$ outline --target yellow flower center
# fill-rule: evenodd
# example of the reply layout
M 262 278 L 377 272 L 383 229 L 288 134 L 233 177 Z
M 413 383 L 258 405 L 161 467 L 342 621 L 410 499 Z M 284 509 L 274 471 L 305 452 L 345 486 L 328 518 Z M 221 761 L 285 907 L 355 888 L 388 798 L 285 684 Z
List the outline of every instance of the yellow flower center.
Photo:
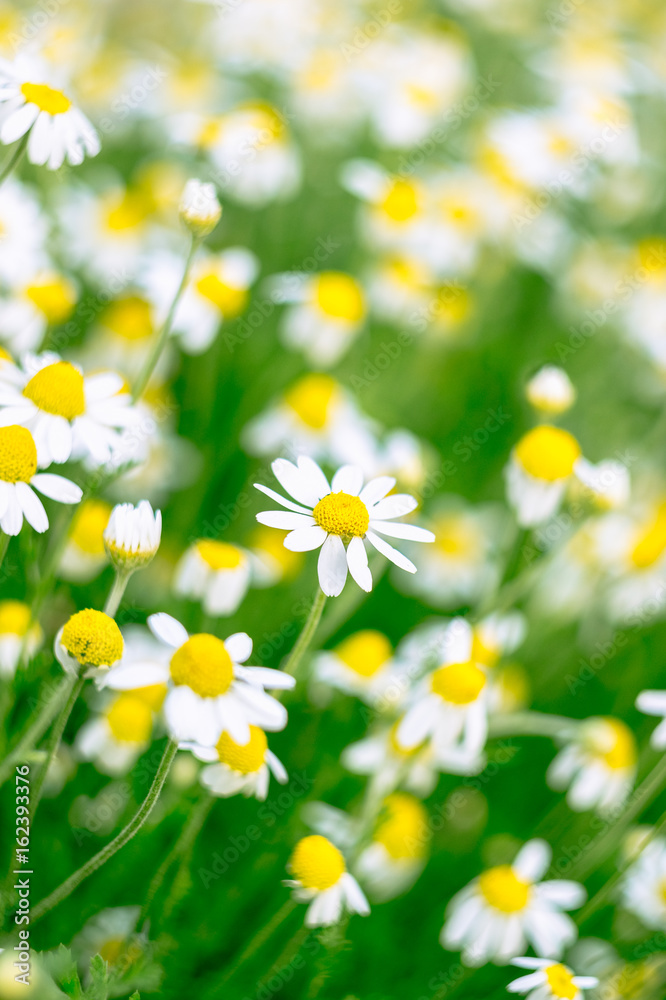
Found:
M 350 536 L 363 537 L 368 529 L 369 521 L 369 513 L 367 507 L 359 497 L 341 492 L 327 494 L 314 507 L 313 516 L 318 525 L 328 533 L 343 536 Z
M 152 213 L 155 207 L 154 200 L 148 190 L 127 190 L 120 197 L 113 195 L 111 202 L 107 197 L 105 201 L 107 206 L 105 216 L 106 227 L 113 232 L 120 232 L 140 226 Z
M 311 835 L 300 840 L 291 856 L 289 866 L 294 876 L 304 887 L 319 890 L 325 890 L 336 884 L 346 870 L 345 862 L 341 853 L 327 838 L 319 835 Z
M 0 602 L 0 634 L 5 634 L 10 633 L 18 636 L 22 636 L 26 634 L 30 625 L 31 617 L 30 607 L 22 601 L 8 599 Z
M 225 693 L 229 688 L 233 680 L 233 664 L 223 642 L 213 635 L 203 633 L 191 636 L 172 656 L 170 665 L 171 677 L 176 685 L 187 685 L 197 694 L 202 697 L 216 697 Z
M 94 666 L 111 665 L 122 658 L 124 645 L 121 632 L 114 619 L 102 612 L 91 609 L 85 609 L 71 616 L 63 628 L 61 642 L 67 652 L 81 664 Z
M 337 646 L 336 651 L 338 656 L 350 670 L 364 678 L 369 678 L 375 675 L 392 656 L 392 648 L 387 638 L 380 632 L 373 630 L 363 630 L 347 638 Z
M 413 218 L 419 210 L 419 200 L 416 187 L 404 179 L 396 179 L 392 184 L 381 206 L 385 214 L 394 222 L 405 222 Z
M 71 102 L 62 92 L 52 88 L 45 84 L 38 84 L 26 82 L 22 84 L 20 89 L 27 102 L 36 105 L 42 111 L 52 115 L 58 115 L 67 112 L 71 106 Z
M 415 797 L 402 793 L 394 793 L 385 799 L 379 823 L 374 835 L 374 840 L 382 844 L 392 859 L 417 859 L 424 855 L 427 842 L 429 838 L 428 817 L 426 810 Z
M 226 317 L 232 317 L 241 313 L 248 301 L 248 293 L 246 289 L 234 287 L 225 282 L 213 271 L 202 276 L 195 282 L 195 286 L 200 295 L 209 301 Z
M 358 323 L 363 319 L 365 308 L 363 293 L 358 283 L 349 275 L 339 272 L 322 272 L 316 279 L 314 291 L 316 304 L 321 311 L 330 318 L 343 320 L 350 323 Z
M 472 649 L 471 657 L 475 662 L 480 663 L 488 667 L 493 667 L 499 660 L 501 653 L 500 648 L 492 641 L 488 635 L 484 635 L 483 630 L 477 627 L 473 630 Z
M 528 432 L 518 443 L 515 450 L 515 456 L 527 473 L 536 478 L 550 482 L 554 482 L 566 478 L 572 474 L 575 464 L 581 453 L 580 447 L 573 435 L 563 429 L 544 424 Z
M 82 552 L 95 557 L 105 556 L 103 533 L 108 523 L 111 512 L 111 506 L 102 500 L 93 499 L 84 501 L 77 509 L 69 534 L 70 539 Z
M 6 427 L 0 427 L 0 480 L 13 483 L 20 482 L 30 482 L 37 469 L 37 455 L 35 443 L 30 431 L 20 425 L 11 425 Z
M 666 549 L 666 504 L 661 504 L 653 520 L 643 531 L 634 547 L 630 557 L 632 563 L 638 569 L 644 569 L 654 565 L 663 554 Z
M 142 701 L 154 712 L 158 712 L 163 703 L 167 693 L 167 684 L 157 683 L 132 690 L 132 695 L 136 698 Z
M 627 725 L 618 719 L 606 717 L 601 720 L 603 728 L 593 740 L 592 752 L 597 756 L 612 770 L 621 770 L 635 766 L 637 759 L 637 749 L 634 735 Z
M 73 285 L 62 277 L 58 276 L 50 279 L 34 283 L 26 287 L 25 292 L 26 296 L 45 317 L 49 324 L 56 324 L 64 321 L 70 314 L 76 302 L 76 293 Z
M 479 551 L 479 541 L 478 532 L 471 523 L 458 516 L 450 515 L 439 518 L 434 525 L 435 539 L 435 546 L 444 556 L 461 561 L 476 557 Z
M 196 546 L 198 553 L 207 565 L 213 570 L 236 569 L 245 562 L 245 555 L 237 546 L 216 540 L 205 539 L 197 542 Z
M 152 728 L 152 710 L 142 699 L 136 697 L 134 692 L 121 693 L 108 710 L 106 716 L 108 724 L 115 739 L 121 742 L 142 744 L 148 741 Z
M 284 399 L 287 406 L 292 409 L 305 425 L 315 430 L 321 430 L 327 425 L 332 405 L 338 394 L 337 384 L 334 379 L 327 375 L 314 373 L 304 376 L 285 393 Z
M 488 904 L 503 913 L 516 913 L 526 908 L 530 895 L 530 884 L 518 878 L 510 865 L 501 865 L 483 872 L 479 878 L 479 887 L 482 894 Z
M 434 671 L 431 680 L 431 690 L 445 701 L 458 705 L 464 705 L 472 703 L 478 698 L 486 683 L 486 675 L 475 663 L 469 662 L 465 663 L 456 663 L 440 667 Z
M 238 745 L 227 732 L 223 732 L 216 746 L 220 762 L 225 763 L 229 768 L 244 774 L 254 773 L 260 769 L 264 763 L 264 758 L 267 747 L 267 739 L 264 731 L 255 726 L 250 726 L 250 741 L 245 745 Z
M 84 379 L 80 372 L 68 362 L 60 361 L 41 369 L 32 377 L 23 390 L 23 395 L 34 402 L 37 407 L 45 412 L 71 420 L 85 413 Z
M 555 964 L 544 969 L 548 985 L 554 997 L 564 1000 L 574 1000 L 578 995 L 578 990 L 573 981 L 573 974 L 568 968 L 561 964 Z
M 137 341 L 149 338 L 152 334 L 154 328 L 151 307 L 147 301 L 139 296 L 130 295 L 119 299 L 110 304 L 104 315 L 103 321 L 105 326 L 118 336 L 128 341 Z

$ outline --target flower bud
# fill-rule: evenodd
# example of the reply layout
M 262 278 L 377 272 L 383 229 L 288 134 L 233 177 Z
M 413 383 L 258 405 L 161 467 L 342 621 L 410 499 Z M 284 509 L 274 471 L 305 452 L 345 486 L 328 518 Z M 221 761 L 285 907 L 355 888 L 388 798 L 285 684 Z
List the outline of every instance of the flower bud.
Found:
M 121 572 L 132 572 L 146 565 L 152 560 L 160 545 L 162 520 L 160 511 L 153 512 L 149 501 L 143 500 L 135 507 L 130 503 L 117 504 L 112 510 L 107 527 L 104 532 L 104 547 L 113 565 Z
M 191 179 L 186 182 L 180 204 L 180 215 L 183 222 L 196 237 L 202 238 L 208 235 L 215 227 L 221 218 L 222 208 L 217 198 L 215 186 L 211 183 L 206 183 L 196 179 Z

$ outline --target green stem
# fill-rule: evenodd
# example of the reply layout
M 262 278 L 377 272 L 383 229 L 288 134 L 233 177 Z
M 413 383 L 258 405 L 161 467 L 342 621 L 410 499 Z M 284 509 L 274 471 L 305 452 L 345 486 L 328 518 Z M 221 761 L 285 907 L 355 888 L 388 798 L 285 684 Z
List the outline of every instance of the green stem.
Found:
M 1 531 L 0 532 L 0 566 L 2 566 L 5 557 L 7 552 L 10 540 L 10 536 Z
M 230 966 L 216 983 L 216 987 L 220 987 L 228 982 L 248 959 L 252 957 L 277 929 L 295 908 L 296 904 L 293 899 L 288 899 L 272 918 L 254 936 L 236 961 Z
M 533 711 L 525 711 L 496 716 L 490 721 L 489 734 L 490 738 L 527 735 L 555 738 L 569 735 L 580 725 L 577 720 L 566 717 Z
M 171 740 L 167 744 L 165 751 L 147 795 L 134 816 L 121 832 L 108 844 L 75 872 L 50 894 L 37 904 L 32 912 L 31 917 L 33 923 L 40 919 L 65 899 L 89 876 L 101 867 L 118 851 L 135 836 L 150 814 L 159 796 L 178 748 L 177 743 Z
M 29 136 L 31 130 L 29 129 L 21 139 L 13 153 L 8 159 L 0 174 L 0 186 L 7 179 L 21 160 L 26 150 Z
M 65 676 L 56 688 L 44 702 L 38 714 L 33 720 L 17 744 L 10 752 L 0 765 L 0 785 L 6 781 L 16 764 L 24 762 L 26 757 L 46 731 L 61 708 L 63 702 L 68 696 L 70 692 L 71 677 Z
M 32 825 L 40 801 L 44 783 L 50 766 L 56 755 L 66 725 L 74 705 L 82 690 L 84 683 L 84 677 L 71 677 L 69 695 L 54 723 L 50 736 L 45 748 L 45 759 L 39 772 L 36 781 L 32 784 L 30 792 L 30 816 Z
M 182 278 L 163 324 L 160 330 L 150 355 L 132 390 L 133 401 L 137 402 L 143 394 L 158 362 L 170 335 L 174 317 L 180 300 L 188 281 L 191 268 L 195 254 L 202 240 L 193 234 L 183 273 Z
M 114 581 L 104 606 L 104 613 L 113 618 L 116 614 L 123 597 L 128 582 L 132 573 L 127 571 L 117 570 Z
M 326 600 L 326 596 L 322 590 L 318 589 L 305 624 L 283 668 L 286 673 L 297 676 L 299 665 L 313 638 L 319 624 Z

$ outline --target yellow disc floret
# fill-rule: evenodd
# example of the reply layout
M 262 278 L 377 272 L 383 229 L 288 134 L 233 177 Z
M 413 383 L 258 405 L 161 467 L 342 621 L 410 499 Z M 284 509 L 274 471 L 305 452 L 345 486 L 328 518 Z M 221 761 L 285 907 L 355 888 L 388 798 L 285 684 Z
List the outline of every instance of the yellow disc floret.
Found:
M 124 645 L 122 634 L 114 619 L 102 612 L 91 609 L 85 609 L 71 616 L 62 631 L 61 642 L 67 652 L 81 664 L 99 667 L 112 665 L 122 657 Z
M 473 662 L 451 664 L 440 667 L 433 672 L 431 679 L 431 690 L 445 701 L 458 705 L 465 705 L 474 702 L 482 691 L 486 683 L 486 674 Z
M 264 731 L 255 726 L 250 726 L 250 741 L 244 745 L 237 744 L 226 731 L 222 733 L 216 747 L 220 762 L 225 764 L 230 768 L 243 774 L 254 773 L 262 767 L 267 747 L 267 739 Z
M 5 634 L 9 633 L 19 636 L 24 636 L 27 632 L 30 625 L 31 617 L 30 607 L 22 601 L 8 599 L 0 602 L 0 634 Z
M 104 325 L 116 335 L 128 341 L 143 341 L 152 335 L 154 327 L 151 304 L 137 295 L 127 295 L 111 303 L 105 312 L 103 318 Z
M 380 820 L 373 839 L 383 845 L 390 857 L 394 859 L 417 859 L 424 855 L 429 837 L 428 818 L 425 808 L 414 796 L 402 793 L 394 793 L 386 798 L 383 804 Z
M 203 539 L 196 543 L 197 552 L 207 565 L 214 570 L 237 569 L 246 561 L 245 556 L 241 549 L 232 544 L 210 539 Z
M 132 695 L 147 704 L 153 712 L 157 712 L 161 708 L 167 693 L 168 688 L 166 684 L 157 683 L 132 690 Z
M 226 317 L 236 316 L 241 313 L 245 306 L 248 298 L 248 293 L 246 289 L 235 287 L 222 280 L 214 271 L 201 276 L 196 282 L 195 286 L 200 295 L 209 301 Z
M 592 740 L 592 754 L 598 757 L 612 770 L 621 770 L 634 767 L 637 761 L 637 748 L 634 735 L 627 725 L 619 719 L 605 717 L 599 721 L 599 728 L 594 724 Z
M 33 83 L 27 82 L 22 84 L 20 89 L 27 102 L 36 105 L 40 111 L 53 115 L 58 115 L 67 112 L 71 106 L 71 102 L 65 94 L 42 83 Z
M 11 425 L 6 427 L 0 427 L 0 480 L 11 483 L 22 482 L 30 482 L 37 470 L 37 455 L 35 443 L 30 431 L 20 425 Z
M 510 865 L 501 865 L 483 872 L 479 878 L 479 889 L 488 904 L 503 913 L 516 913 L 524 909 L 529 901 L 530 893 L 530 884 L 519 878 Z
M 50 324 L 62 323 L 71 313 L 76 301 L 76 290 L 72 283 L 60 275 L 56 275 L 35 282 L 24 289 L 27 297 L 45 317 Z
M 392 647 L 388 640 L 381 632 L 373 630 L 364 630 L 348 637 L 336 647 L 336 653 L 349 669 L 362 677 L 369 678 L 376 674 L 389 659 L 392 655 Z
M 391 185 L 383 201 L 381 206 L 385 214 L 394 222 L 406 222 L 413 218 L 419 210 L 419 198 L 416 188 L 408 181 L 398 178 Z
M 40 370 L 30 379 L 23 391 L 23 395 L 32 401 L 41 411 L 71 420 L 85 413 L 84 379 L 81 373 L 69 362 L 59 361 Z
M 225 693 L 229 688 L 233 680 L 233 664 L 223 642 L 213 635 L 202 633 L 191 636 L 172 656 L 170 665 L 171 677 L 176 685 L 187 685 L 197 694 L 202 697 L 216 697 Z
M 314 507 L 313 515 L 317 524 L 329 533 L 341 536 L 349 536 L 364 537 L 369 525 L 369 510 L 359 497 L 341 491 L 337 493 L 331 493 L 323 497 Z
M 551 482 L 567 478 L 573 473 L 574 466 L 581 454 L 581 449 L 576 439 L 569 432 L 551 425 L 544 424 L 528 432 L 518 443 L 515 450 L 515 456 L 526 472 L 536 478 Z
M 346 321 L 350 323 L 357 323 L 361 321 L 365 312 L 365 305 L 362 291 L 358 283 L 350 276 L 344 273 L 331 271 L 322 273 L 317 276 L 315 286 L 315 301 L 320 310 L 329 317 Z
M 666 504 L 660 504 L 652 521 L 647 524 L 638 535 L 633 550 L 630 555 L 631 562 L 638 569 L 645 569 L 655 564 L 663 554 L 666 549 Z
M 296 382 L 285 394 L 284 399 L 286 404 L 301 420 L 305 425 L 315 430 L 322 430 L 327 424 L 332 404 L 337 395 L 337 384 L 334 379 L 324 374 L 314 373 L 305 376 Z
M 134 692 L 123 692 L 116 699 L 106 713 L 107 722 L 115 739 L 120 742 L 143 744 L 148 741 L 152 727 L 152 712 L 149 706 L 141 699 L 136 697 Z
M 71 541 L 79 549 L 88 555 L 95 557 L 103 557 L 105 553 L 103 534 L 108 523 L 111 512 L 111 506 L 104 501 L 95 499 L 85 501 L 78 507 L 72 523 L 69 535 Z
M 318 835 L 312 835 L 304 838 L 297 843 L 289 863 L 289 867 L 295 878 L 306 888 L 320 890 L 325 890 L 336 884 L 346 870 L 344 859 L 340 851 L 325 837 Z
M 579 994 L 578 988 L 574 985 L 573 978 L 573 974 L 568 968 L 561 964 L 555 964 L 544 969 L 548 985 L 553 996 L 561 1000 L 574 1000 Z

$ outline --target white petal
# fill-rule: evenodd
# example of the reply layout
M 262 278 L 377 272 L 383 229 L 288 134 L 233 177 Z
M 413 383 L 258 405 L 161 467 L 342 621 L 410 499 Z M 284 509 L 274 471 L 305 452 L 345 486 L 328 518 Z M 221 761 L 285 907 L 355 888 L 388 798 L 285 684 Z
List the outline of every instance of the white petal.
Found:
M 292 511 L 299 513 L 306 514 L 311 516 L 311 510 L 297 504 L 283 497 L 275 491 L 263 485 L 255 482 L 254 487 L 286 508 Z
M 3 144 L 8 145 L 12 143 L 24 135 L 34 123 L 39 113 L 38 107 L 33 104 L 25 104 L 10 115 L 4 122 L 0 131 L 0 140 Z
M 343 590 L 347 575 L 347 562 L 344 544 L 338 535 L 329 535 L 322 546 L 318 561 L 318 573 L 319 581 L 322 591 L 328 596 L 338 596 Z
M 315 524 L 313 517 L 309 514 L 303 514 L 284 511 L 265 511 L 257 514 L 256 519 L 261 523 L 274 528 L 291 531 L 297 529 L 304 528 Z
M 6 509 L 0 521 L 0 527 L 5 534 L 12 536 L 19 534 L 23 523 L 23 513 L 16 493 L 14 484 L 7 484 L 9 488 L 8 493 L 8 501 Z
M 271 688 L 287 690 L 293 688 L 296 682 L 295 678 L 281 670 L 264 667 L 238 667 L 236 670 L 236 675 L 249 683 L 262 688 Z
M 344 492 L 353 495 L 358 495 L 363 485 L 363 473 L 361 468 L 353 465 L 345 465 L 340 468 L 333 477 L 331 487 L 331 492 Z
M 49 524 L 45 509 L 39 499 L 27 483 L 23 482 L 18 482 L 15 484 L 16 496 L 25 517 L 28 522 L 37 532 L 42 533 L 48 529 Z
M 147 622 L 150 629 L 155 636 L 167 645 L 177 649 L 184 644 L 189 638 L 187 631 L 181 623 L 171 616 L 165 613 L 157 613 L 148 617 Z
M 320 547 L 325 542 L 327 535 L 326 531 L 318 525 L 314 524 L 310 524 L 309 526 L 296 529 L 290 532 L 285 538 L 283 543 L 285 548 L 291 551 L 300 552 L 310 551 Z
M 406 557 L 372 531 L 367 530 L 365 537 L 379 552 L 399 567 L 411 573 L 416 573 L 416 566 Z
M 345 896 L 348 909 L 361 915 L 368 915 L 370 912 L 370 907 L 366 898 L 355 878 L 350 873 L 345 872 L 341 878 L 342 887 Z
M 581 884 L 571 880 L 553 880 L 540 883 L 537 889 L 539 896 L 562 909 L 575 909 L 583 905 L 587 897 L 586 890 Z
M 391 489 L 395 486 L 395 478 L 386 476 L 382 476 L 373 479 L 368 482 L 361 491 L 360 498 L 366 505 L 370 506 L 376 503 L 388 494 Z
M 410 513 L 418 506 L 418 501 L 412 496 L 408 494 L 393 494 L 379 501 L 371 507 L 370 512 L 371 518 L 383 519 L 400 517 Z
M 232 660 L 236 663 L 243 663 L 251 656 L 253 643 L 252 640 L 248 634 L 244 632 L 239 632 L 233 634 L 223 641 L 227 651 Z
M 372 591 L 372 576 L 368 566 L 368 558 L 366 550 L 361 537 L 353 537 L 350 542 L 347 548 L 347 563 L 352 577 L 361 589 L 367 592 Z
M 666 716 L 666 691 L 652 690 L 645 690 L 640 693 L 636 699 L 635 703 L 638 710 L 645 714 L 658 716 L 659 715 Z
M 421 542 L 433 542 L 435 538 L 434 534 L 430 531 L 415 525 L 382 521 L 375 522 L 371 516 L 370 525 L 371 529 L 384 535 L 391 537 Z
M 69 480 L 59 475 L 47 473 L 38 473 L 31 478 L 31 485 L 44 495 L 61 503 L 72 504 L 79 503 L 83 496 L 81 488 Z
M 285 490 L 297 501 L 310 507 L 314 507 L 322 496 L 331 491 L 319 467 L 314 462 L 301 468 L 282 458 L 278 458 L 272 463 L 271 467 L 276 477 Z M 326 485 L 325 491 L 321 493 L 321 481 L 320 476 Z
M 543 875 L 547 869 L 552 857 L 552 850 L 546 841 L 541 839 L 534 839 L 527 842 L 520 850 L 512 866 L 521 879 L 530 882 L 538 881 Z
M 122 664 L 100 674 L 97 683 L 98 688 L 110 688 L 114 690 L 132 690 L 156 684 L 163 684 L 167 682 L 170 674 L 168 665 L 163 665 L 152 663 L 130 663 Z

